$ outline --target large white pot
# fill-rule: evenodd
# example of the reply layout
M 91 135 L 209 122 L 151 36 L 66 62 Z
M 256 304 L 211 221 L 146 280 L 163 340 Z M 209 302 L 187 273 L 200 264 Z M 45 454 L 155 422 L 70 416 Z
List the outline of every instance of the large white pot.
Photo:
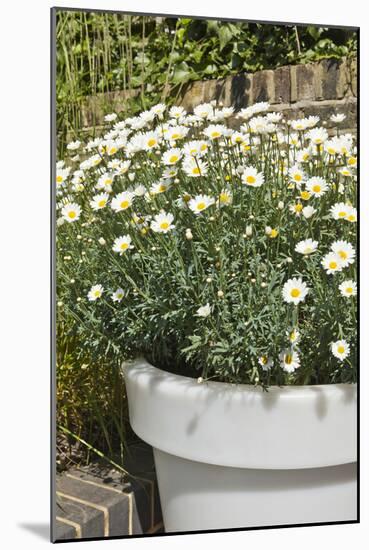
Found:
M 161 501 L 166 532 L 185 531 L 344 521 L 357 520 L 356 435 L 357 406 L 356 399 L 356 386 L 345 384 L 307 386 L 271 387 L 268 392 L 251 386 L 209 382 L 200 384 L 194 379 L 171 374 L 157 369 L 142 359 L 124 365 L 131 425 L 136 434 L 153 447 Z

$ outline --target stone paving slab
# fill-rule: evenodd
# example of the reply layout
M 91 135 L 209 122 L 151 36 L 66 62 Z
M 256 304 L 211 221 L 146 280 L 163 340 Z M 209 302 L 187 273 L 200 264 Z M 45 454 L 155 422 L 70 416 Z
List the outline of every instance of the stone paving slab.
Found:
M 95 463 L 85 467 L 79 467 L 73 468 L 57 476 L 56 511 L 56 535 L 55 540 L 69 540 L 81 538 L 120 536 L 157 533 L 162 530 L 162 519 L 151 448 L 140 443 L 131 447 L 127 461 L 126 469 L 135 477 L 130 477 L 128 481 L 122 479 L 121 473 L 117 470 L 107 468 Z

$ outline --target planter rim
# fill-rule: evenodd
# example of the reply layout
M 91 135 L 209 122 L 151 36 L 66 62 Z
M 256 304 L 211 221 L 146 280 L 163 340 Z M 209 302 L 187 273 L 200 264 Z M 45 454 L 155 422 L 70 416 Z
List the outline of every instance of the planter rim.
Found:
M 131 425 L 136 434 L 154 447 L 170 454 L 191 460 L 223 466 L 264 469 L 295 469 L 323 467 L 356 462 L 356 422 L 357 418 L 356 384 L 337 384 L 294 386 L 271 386 L 266 393 L 262 388 L 244 384 L 235 384 L 210 381 L 199 384 L 195 379 L 167 372 L 150 365 L 143 357 L 122 364 L 127 390 Z

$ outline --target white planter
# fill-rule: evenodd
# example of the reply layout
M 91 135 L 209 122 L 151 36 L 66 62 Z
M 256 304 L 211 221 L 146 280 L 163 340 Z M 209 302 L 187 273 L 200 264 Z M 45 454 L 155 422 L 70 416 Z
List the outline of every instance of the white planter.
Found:
M 311 386 L 271 387 L 268 392 L 251 386 L 210 382 L 198 384 L 196 380 L 164 372 L 152 366 L 142 359 L 124 365 L 131 425 L 136 434 L 153 447 L 161 501 L 166 532 L 252 527 L 356 520 L 356 448 L 356 423 L 357 417 L 356 386 L 346 384 Z

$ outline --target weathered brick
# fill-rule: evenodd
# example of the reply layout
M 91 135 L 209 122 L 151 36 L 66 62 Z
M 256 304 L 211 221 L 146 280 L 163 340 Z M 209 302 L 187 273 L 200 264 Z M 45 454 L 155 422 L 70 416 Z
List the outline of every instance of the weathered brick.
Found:
M 194 81 L 189 84 L 179 103 L 188 111 L 192 111 L 195 106 L 203 102 L 204 102 L 205 89 L 209 82 L 201 81 Z
M 252 81 L 253 77 L 251 74 L 247 74 L 243 73 L 232 77 L 231 88 L 231 105 L 237 110 L 244 108 L 251 104 L 252 100 L 251 97 L 251 93 Z
M 337 60 L 333 59 L 326 59 L 321 61 L 319 65 L 322 70 L 322 77 L 321 81 L 322 83 L 323 99 L 340 99 L 344 96 L 338 89 L 339 76 L 340 70 L 340 64 Z
M 270 70 L 257 71 L 253 76 L 252 87 L 252 97 L 253 103 L 268 101 L 274 104 L 274 72 Z
M 282 67 L 274 70 L 274 99 L 273 103 L 290 103 L 291 99 L 291 90 L 290 67 Z
M 306 100 L 315 100 L 315 71 L 313 65 L 296 65 L 296 91 L 297 101 Z

